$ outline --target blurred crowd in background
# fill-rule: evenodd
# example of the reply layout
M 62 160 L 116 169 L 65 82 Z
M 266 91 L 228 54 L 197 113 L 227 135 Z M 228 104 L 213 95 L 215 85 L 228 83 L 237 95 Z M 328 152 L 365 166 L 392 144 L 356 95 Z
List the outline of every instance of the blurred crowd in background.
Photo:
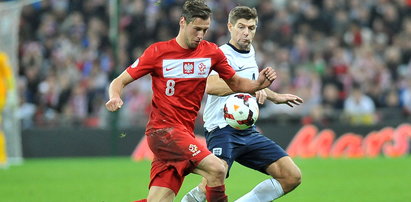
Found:
M 213 11 L 212 24 L 206 36 L 208 40 L 220 45 L 228 42 L 227 21 L 228 12 L 238 4 L 257 8 L 259 17 L 258 28 L 254 43 L 258 65 L 262 68 L 268 66 L 275 67 L 278 77 L 270 88 L 279 93 L 292 93 L 304 98 L 305 104 L 294 108 L 267 103 L 262 106 L 260 119 L 271 119 L 278 122 L 312 123 L 325 125 L 340 122 L 355 124 L 373 124 L 389 120 L 411 120 L 411 0 L 237 0 L 207 0 L 208 4 Z M 110 37 L 110 9 L 108 0 L 45 0 L 23 8 L 20 23 L 19 67 L 18 78 L 21 106 L 19 112 L 24 128 L 65 125 L 95 127 L 107 127 L 109 114 L 104 107 L 107 97 L 107 88 L 111 80 L 136 60 L 151 43 L 168 40 L 176 36 L 179 28 L 178 22 L 181 11 L 182 0 L 120 0 L 120 9 L 118 44 L 114 44 Z M 150 109 L 151 99 L 151 80 L 149 75 L 127 86 L 123 93 L 125 104 L 119 112 L 119 123 L 121 127 L 144 126 Z

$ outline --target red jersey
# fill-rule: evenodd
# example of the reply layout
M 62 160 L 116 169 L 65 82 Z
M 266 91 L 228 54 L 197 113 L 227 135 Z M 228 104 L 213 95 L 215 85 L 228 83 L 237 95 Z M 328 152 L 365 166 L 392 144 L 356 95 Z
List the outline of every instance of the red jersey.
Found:
M 168 41 L 155 43 L 148 47 L 144 52 L 132 65 L 127 68 L 127 71 L 135 80 L 149 73 L 152 77 L 152 87 L 153 91 L 152 106 L 152 110 L 148 124 L 146 129 L 156 128 L 175 127 L 178 125 L 182 125 L 190 131 L 194 131 L 194 124 L 198 111 L 200 108 L 205 89 L 207 77 L 212 70 L 217 71 L 222 79 L 229 79 L 236 73 L 228 64 L 225 56 L 216 44 L 202 40 L 196 49 L 184 49 L 177 43 L 176 38 Z

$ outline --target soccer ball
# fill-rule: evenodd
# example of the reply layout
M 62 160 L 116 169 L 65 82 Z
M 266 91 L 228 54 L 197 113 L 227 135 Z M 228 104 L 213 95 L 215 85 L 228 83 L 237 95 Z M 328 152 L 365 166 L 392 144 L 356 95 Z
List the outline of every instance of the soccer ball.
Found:
M 259 114 L 259 110 L 258 105 L 255 98 L 248 94 L 234 94 L 229 96 L 224 106 L 224 117 L 228 125 L 236 129 L 243 130 L 248 128 L 254 125 L 257 120 Z

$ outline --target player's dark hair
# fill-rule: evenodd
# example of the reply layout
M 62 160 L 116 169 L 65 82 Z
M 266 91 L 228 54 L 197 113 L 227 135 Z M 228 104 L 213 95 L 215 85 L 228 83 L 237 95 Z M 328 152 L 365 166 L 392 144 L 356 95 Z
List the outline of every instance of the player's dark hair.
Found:
M 228 21 L 233 25 L 240 19 L 247 19 L 245 20 L 255 19 L 257 24 L 258 22 L 258 17 L 257 12 L 255 8 L 251 8 L 246 6 L 237 6 L 230 11 Z
M 200 18 L 204 20 L 207 20 L 211 15 L 211 9 L 207 6 L 203 0 L 189 0 L 185 2 L 182 9 L 182 17 L 184 17 L 186 21 L 187 24 L 191 22 L 196 18 Z

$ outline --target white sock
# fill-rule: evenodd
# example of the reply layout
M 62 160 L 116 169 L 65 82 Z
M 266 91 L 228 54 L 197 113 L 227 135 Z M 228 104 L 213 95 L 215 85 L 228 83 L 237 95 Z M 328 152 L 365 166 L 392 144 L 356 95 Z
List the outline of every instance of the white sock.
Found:
M 197 186 L 191 190 L 186 194 L 184 196 L 181 201 L 182 202 L 206 202 L 206 195 L 205 193 L 201 191 L 201 189 Z
M 270 179 L 264 180 L 264 181 L 260 183 L 255 187 L 251 191 L 235 201 L 238 202 L 245 202 L 249 201 L 256 202 L 266 202 L 274 200 L 282 196 L 284 193 L 280 183 L 276 180 L 272 178 Z

